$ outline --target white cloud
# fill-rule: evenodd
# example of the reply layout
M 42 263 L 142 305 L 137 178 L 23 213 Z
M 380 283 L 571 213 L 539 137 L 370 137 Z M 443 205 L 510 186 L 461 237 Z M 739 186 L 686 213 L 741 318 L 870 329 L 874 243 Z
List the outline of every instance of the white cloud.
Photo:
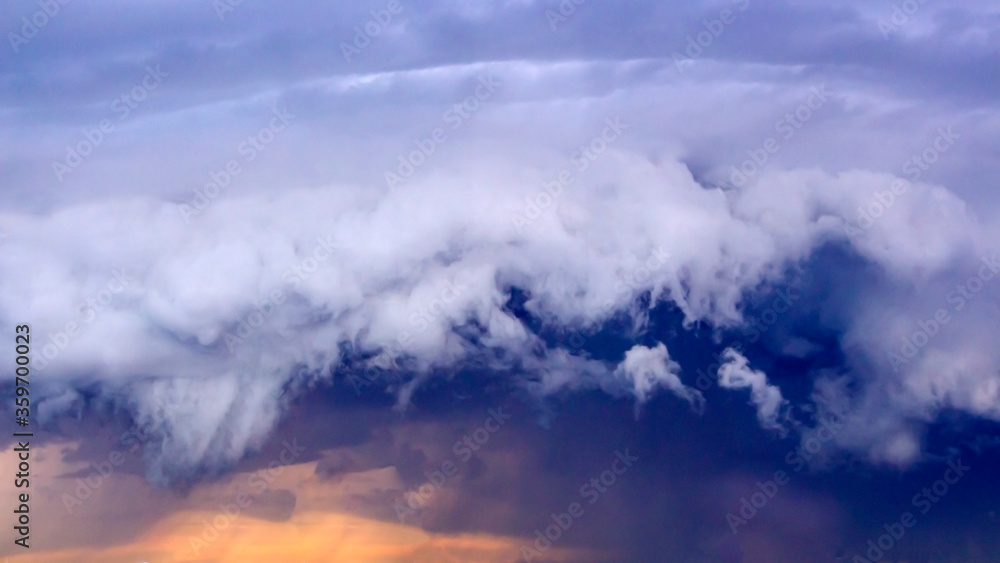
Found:
M 687 401 L 700 412 L 704 405 L 704 398 L 698 390 L 686 386 L 679 380 L 680 365 L 670 359 L 666 346 L 662 342 L 653 348 L 637 345 L 627 351 L 624 359 L 615 370 L 616 375 L 626 380 L 631 386 L 637 402 L 637 408 L 647 401 L 658 387 L 663 387 L 678 397 Z
M 732 348 L 727 348 L 723 353 L 724 364 L 718 370 L 720 387 L 731 389 L 750 389 L 751 401 L 756 407 L 758 420 L 764 428 L 777 431 L 783 435 L 788 431 L 779 419 L 787 402 L 782 396 L 780 389 L 776 386 L 768 384 L 766 373 L 749 367 L 747 358 Z

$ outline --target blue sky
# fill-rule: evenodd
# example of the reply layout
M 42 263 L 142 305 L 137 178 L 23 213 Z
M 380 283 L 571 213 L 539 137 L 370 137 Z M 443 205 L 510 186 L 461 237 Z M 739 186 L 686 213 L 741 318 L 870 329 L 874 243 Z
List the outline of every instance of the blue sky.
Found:
M 17 2 L 0 17 L 0 105 L 3 187 L 0 191 L 0 326 L 30 325 L 35 336 L 33 414 L 48 465 L 39 509 L 52 527 L 38 543 L 47 560 L 176 561 L 271 557 L 282 544 L 258 544 L 228 528 L 201 551 L 186 525 L 213 518 L 231 486 L 277 459 L 290 482 L 265 486 L 239 518 L 259 537 L 304 533 L 294 556 L 325 561 L 329 532 L 305 532 L 317 518 L 359 533 L 340 536 L 338 557 L 380 561 L 460 559 L 658 561 L 996 561 L 999 491 L 990 481 L 1000 409 L 1000 247 L 1000 101 L 1000 12 L 994 2 L 875 1 L 539 2 L 533 0 L 274 4 L 218 1 L 89 4 Z M 77 486 L 123 446 L 127 452 L 94 499 L 83 502 Z M 426 483 L 435 492 L 401 517 L 399 507 Z M 549 548 L 539 533 L 570 520 Z M 288 442 L 306 448 L 286 464 Z M 138 518 L 136 496 L 152 495 Z

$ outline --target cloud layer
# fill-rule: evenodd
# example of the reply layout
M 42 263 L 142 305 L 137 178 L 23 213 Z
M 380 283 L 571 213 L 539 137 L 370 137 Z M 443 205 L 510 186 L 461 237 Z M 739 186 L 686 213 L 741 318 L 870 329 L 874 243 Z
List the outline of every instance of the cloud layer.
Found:
M 860 0 L 833 5 L 743 0 L 719 3 L 603 5 L 522 1 L 286 7 L 185 2 L 131 9 L 66 5 L 40 23 L 38 4 L 24 3 L 0 19 L 8 41 L 0 56 L 4 189 L 0 191 L 0 329 L 32 325 L 35 416 L 51 431 L 71 420 L 99 420 L 143 428 L 144 473 L 153 483 L 180 486 L 208 475 L 219 477 L 262 449 L 299 402 L 327 389 L 348 390 L 359 403 L 390 397 L 398 412 L 415 417 L 441 387 L 453 387 L 458 402 L 476 394 L 462 387 L 470 375 L 483 389 L 497 382 L 532 406 L 542 426 L 558 424 L 559 404 L 592 394 L 628 400 L 640 426 L 664 404 L 696 421 L 724 417 L 733 430 L 808 443 L 832 417 L 842 424 L 815 459 L 875 468 L 910 469 L 946 453 L 935 432 L 1000 421 L 1000 226 L 997 11 L 993 3 L 919 4 L 915 11 Z M 13 349 L 4 348 L 0 360 L 13 366 Z

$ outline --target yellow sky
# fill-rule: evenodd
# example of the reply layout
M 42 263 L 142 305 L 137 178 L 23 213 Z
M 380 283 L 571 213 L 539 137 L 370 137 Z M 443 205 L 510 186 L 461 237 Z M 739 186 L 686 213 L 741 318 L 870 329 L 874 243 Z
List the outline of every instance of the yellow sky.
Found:
M 250 504 L 229 517 L 218 508 L 220 504 L 232 504 L 251 478 L 251 473 L 237 473 L 219 482 L 199 484 L 183 495 L 151 488 L 142 478 L 121 471 L 111 474 L 80 503 L 71 503 L 72 512 L 65 507 L 66 495 L 74 496 L 78 477 L 57 477 L 88 467 L 86 463 L 65 463 L 62 458 L 70 445 L 32 446 L 31 525 L 31 551 L 13 547 L 9 539 L 0 551 L 12 563 L 133 563 L 297 561 L 406 562 L 486 562 L 519 561 L 523 539 L 482 534 L 431 534 L 416 526 L 371 515 L 389 511 L 387 494 L 404 488 L 393 467 L 352 473 L 340 479 L 325 479 L 315 476 L 317 461 L 281 467 Z M 545 561 L 579 561 L 591 558 L 588 554 L 555 546 L 545 552 Z M 10 507 L 17 492 L 11 478 L 0 482 L 0 495 Z M 16 467 L 13 446 L 0 455 L 1 467 Z M 265 483 L 259 472 L 257 483 Z M 295 500 L 290 516 L 292 493 Z

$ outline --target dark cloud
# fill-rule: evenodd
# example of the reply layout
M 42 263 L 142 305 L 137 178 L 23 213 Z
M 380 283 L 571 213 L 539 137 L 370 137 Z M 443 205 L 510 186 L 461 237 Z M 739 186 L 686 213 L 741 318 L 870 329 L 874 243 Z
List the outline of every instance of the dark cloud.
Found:
M 299 459 L 324 486 L 354 486 L 353 478 L 378 481 L 350 506 L 367 517 L 392 521 L 392 503 L 455 456 L 490 408 L 509 407 L 516 417 L 472 457 L 420 513 L 420 525 L 432 531 L 531 537 L 628 447 L 642 459 L 573 526 L 564 543 L 631 560 L 742 561 L 851 557 L 956 455 L 990 467 L 1000 409 L 997 232 L 997 12 L 991 3 L 724 1 L 689 4 L 513 2 L 442 2 L 388 11 L 388 3 L 276 5 L 244 3 L 220 14 L 213 3 L 66 5 L 42 18 L 39 3 L 22 2 L 0 17 L 9 44 L 0 50 L 5 187 L 0 193 L 0 325 L 31 323 L 39 378 L 33 399 L 46 444 L 65 444 L 63 482 L 87 477 L 86 463 L 128 446 L 119 474 L 163 487 L 162 517 L 209 488 L 264 468 L 295 438 L 307 446 Z M 989 503 L 998 497 L 977 470 L 919 525 L 930 530 L 891 552 L 893 557 L 932 561 L 940 552 L 987 561 L 991 553 Z M 763 480 L 793 465 L 801 471 L 735 535 L 725 517 Z M 289 484 L 260 497 L 253 518 L 288 523 L 313 501 Z M 789 463 L 789 453 L 816 443 L 832 419 L 838 427 L 807 462 Z M 142 517 L 107 539 L 121 543 L 153 525 Z M 964 513 L 963 542 L 948 540 Z

